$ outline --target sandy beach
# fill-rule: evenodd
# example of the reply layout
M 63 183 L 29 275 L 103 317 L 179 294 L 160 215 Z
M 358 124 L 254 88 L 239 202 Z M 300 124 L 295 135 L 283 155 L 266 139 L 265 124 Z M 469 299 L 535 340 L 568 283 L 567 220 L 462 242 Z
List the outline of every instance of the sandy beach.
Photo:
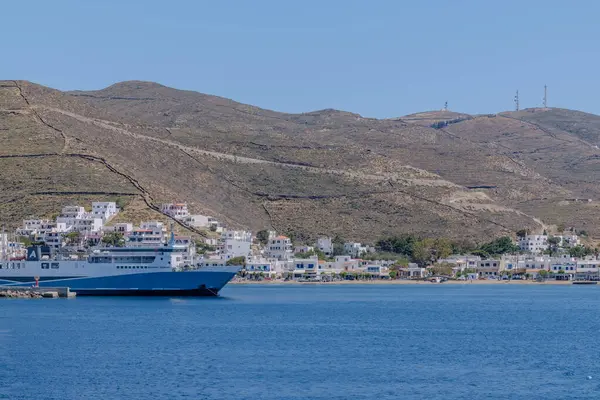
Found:
M 514 280 L 510 281 L 492 280 L 473 280 L 469 281 L 449 280 L 442 283 L 437 283 L 428 281 L 416 280 L 375 280 L 369 281 L 349 280 L 329 282 L 308 282 L 288 281 L 276 280 L 250 281 L 240 280 L 238 281 L 232 281 L 228 284 L 247 285 L 438 285 L 442 284 L 457 285 L 571 285 L 573 281 L 559 281 L 553 280 L 541 282 L 529 280 Z

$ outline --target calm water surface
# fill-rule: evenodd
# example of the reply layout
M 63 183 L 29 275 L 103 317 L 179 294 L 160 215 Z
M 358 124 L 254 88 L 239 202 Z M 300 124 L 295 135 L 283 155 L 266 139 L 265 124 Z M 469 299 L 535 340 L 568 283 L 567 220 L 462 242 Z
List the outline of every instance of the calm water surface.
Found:
M 0 398 L 11 399 L 298 399 L 508 399 L 600 399 L 600 287 L 456 285 L 408 286 L 228 286 L 217 299 L 180 299 L 82 298 L 71 300 L 0 300 Z

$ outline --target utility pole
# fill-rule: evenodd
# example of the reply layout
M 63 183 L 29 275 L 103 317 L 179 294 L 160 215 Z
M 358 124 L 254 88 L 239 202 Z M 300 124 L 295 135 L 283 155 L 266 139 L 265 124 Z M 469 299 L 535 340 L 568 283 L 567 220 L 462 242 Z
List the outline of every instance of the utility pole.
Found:
M 544 89 L 543 106 L 545 108 L 547 108 L 547 85 L 544 85 Z
M 515 105 L 516 112 L 517 111 L 519 111 L 519 92 L 517 89 L 516 94 L 514 99 Z

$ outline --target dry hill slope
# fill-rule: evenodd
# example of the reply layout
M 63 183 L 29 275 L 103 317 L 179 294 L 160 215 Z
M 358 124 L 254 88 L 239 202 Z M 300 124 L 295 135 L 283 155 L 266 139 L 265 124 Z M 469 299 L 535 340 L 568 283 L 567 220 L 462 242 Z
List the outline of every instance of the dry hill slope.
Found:
M 187 201 L 195 211 L 215 215 L 231 225 L 256 229 L 270 227 L 306 238 L 322 234 L 338 234 L 347 239 L 373 241 L 379 236 L 410 231 L 423 235 L 464 236 L 482 240 L 522 228 L 541 229 L 540 215 L 549 223 L 564 222 L 547 212 L 555 202 L 583 194 L 578 185 L 564 180 L 548 158 L 530 158 L 519 152 L 528 147 L 522 143 L 514 150 L 501 140 L 507 132 L 520 128 L 533 149 L 555 144 L 531 122 L 520 122 L 521 116 L 475 117 L 461 115 L 442 129 L 432 129 L 421 119 L 377 120 L 335 110 L 325 110 L 303 114 L 278 113 L 195 92 L 182 91 L 147 82 L 124 82 L 99 91 L 66 93 L 26 82 L 2 81 L 0 85 L 0 206 L 0 222 L 12 226 L 27 214 L 48 215 L 67 202 L 106 196 L 144 199 L 150 206 L 169 200 Z M 565 150 L 583 156 L 594 150 L 572 133 L 563 133 L 573 142 Z M 426 117 L 437 123 L 447 117 L 428 113 Z M 571 220 L 579 225 L 584 210 Z M 593 163 L 582 161 L 581 168 L 593 168 Z M 590 182 L 589 194 L 599 190 Z

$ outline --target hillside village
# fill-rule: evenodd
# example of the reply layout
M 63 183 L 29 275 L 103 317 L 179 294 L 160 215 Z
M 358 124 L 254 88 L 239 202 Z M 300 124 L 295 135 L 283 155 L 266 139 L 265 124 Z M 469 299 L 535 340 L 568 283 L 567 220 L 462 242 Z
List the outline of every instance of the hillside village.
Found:
M 572 231 L 558 235 L 530 234 L 526 231 L 516 232 L 517 241 L 503 237 L 474 249 L 458 246 L 443 239 L 418 239 L 408 235 L 380 240 L 370 245 L 354 242 L 344 242 L 340 238 L 320 237 L 313 243 L 296 243 L 289 237 L 273 231 L 264 230 L 256 233 L 242 230 L 229 230 L 216 219 L 209 216 L 190 214 L 186 203 L 161 204 L 161 212 L 172 219 L 206 232 L 206 236 L 172 234 L 174 242 L 187 247 L 180 264 L 188 268 L 217 267 L 229 265 L 243 265 L 238 280 L 288 280 L 311 281 L 395 279 L 549 279 L 568 280 L 577 279 L 600 280 L 600 261 L 598 250 L 583 245 L 579 236 Z M 65 206 L 55 220 L 32 218 L 23 220 L 22 225 L 13 234 L 1 233 L 0 240 L 1 258 L 16 261 L 26 259 L 28 246 L 39 245 L 47 257 L 82 258 L 95 250 L 107 247 L 156 247 L 166 245 L 174 226 L 158 221 L 141 222 L 138 227 L 129 222 L 113 222 L 120 210 L 115 202 L 92 202 L 89 212 L 82 206 Z

